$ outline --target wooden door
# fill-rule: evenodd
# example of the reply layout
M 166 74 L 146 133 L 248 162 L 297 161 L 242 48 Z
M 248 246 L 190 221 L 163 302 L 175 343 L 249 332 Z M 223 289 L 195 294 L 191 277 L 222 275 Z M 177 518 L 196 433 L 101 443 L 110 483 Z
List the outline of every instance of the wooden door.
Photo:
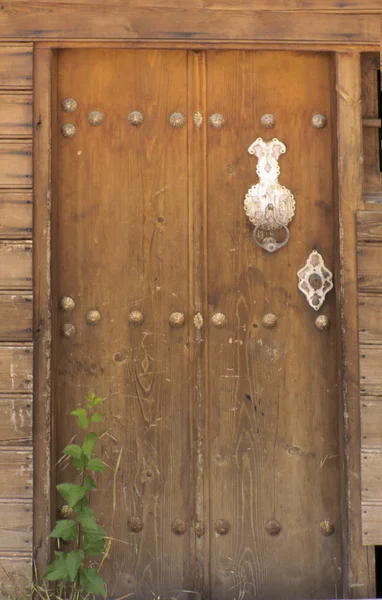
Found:
M 333 133 L 331 56 L 325 54 L 280 52 L 155 50 L 64 50 L 58 52 L 55 132 L 54 257 L 54 400 L 56 457 L 75 433 L 69 414 L 91 389 L 106 398 L 102 457 L 107 466 L 94 502 L 100 520 L 114 540 L 104 568 L 110 598 L 132 593 L 138 598 L 220 598 L 331 598 L 341 596 L 340 459 L 339 455 L 335 293 L 331 291 L 317 314 L 297 287 L 297 273 L 315 248 L 333 272 L 336 254 L 333 161 Z M 249 188 L 257 182 L 256 161 L 246 150 L 259 135 L 267 141 L 277 136 L 288 148 L 280 160 L 280 183 L 292 191 L 297 202 L 288 245 L 272 254 L 256 246 L 242 203 Z M 331 328 L 323 331 L 314 325 L 318 313 L 330 317 Z M 277 121 L 273 130 L 261 126 L 260 117 L 271 112 Z M 122 451 L 117 477 L 117 504 L 112 511 L 114 469 Z M 312 126 L 312 115 L 325 114 L 327 125 L 320 130 Z M 77 109 L 70 114 L 62 109 L 63 100 L 74 97 Z M 68 313 L 62 310 L 62 297 L 71 297 L 76 307 Z M 278 321 L 272 329 L 264 326 L 263 316 L 273 314 Z M 223 327 L 216 327 L 216 313 L 224 314 Z M 69 471 L 59 468 L 58 480 L 67 479 Z

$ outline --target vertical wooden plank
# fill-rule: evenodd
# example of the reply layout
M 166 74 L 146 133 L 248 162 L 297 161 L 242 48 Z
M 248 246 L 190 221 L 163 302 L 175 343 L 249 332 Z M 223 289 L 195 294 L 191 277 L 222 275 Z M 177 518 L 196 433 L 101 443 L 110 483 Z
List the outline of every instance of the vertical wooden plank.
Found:
M 34 133 L 35 137 L 34 168 L 34 232 L 35 236 L 34 259 L 34 355 L 34 370 L 35 374 L 34 393 L 34 495 L 35 499 L 34 520 L 34 557 L 38 571 L 42 573 L 48 557 L 48 534 L 50 529 L 51 491 L 51 336 L 51 285 L 50 281 L 51 259 L 51 99 L 52 73 L 52 50 L 37 48 L 35 53 L 34 68 L 35 93 L 34 102 Z
M 357 302 L 356 245 L 356 210 L 362 207 L 362 186 L 363 182 L 362 155 L 361 73 L 359 53 L 337 53 L 336 59 L 337 121 L 338 149 L 338 182 L 340 267 L 337 274 L 337 301 L 340 312 L 341 326 L 341 340 L 340 381 L 342 392 L 342 415 L 341 428 L 343 481 L 343 551 L 344 595 L 353 598 L 374 597 L 374 583 L 370 574 L 370 566 L 371 554 L 362 546 L 361 537 L 360 472 L 360 427 L 359 404 L 359 384 Z

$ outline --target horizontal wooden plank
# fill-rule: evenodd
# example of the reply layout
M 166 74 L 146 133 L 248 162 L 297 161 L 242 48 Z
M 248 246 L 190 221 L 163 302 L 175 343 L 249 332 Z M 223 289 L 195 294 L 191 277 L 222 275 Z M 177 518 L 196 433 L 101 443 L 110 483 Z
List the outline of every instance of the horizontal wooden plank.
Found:
M 22 593 L 28 586 L 32 578 L 32 554 L 26 554 L 22 555 L 15 553 L 2 553 L 0 556 L 0 600 L 8 600 L 15 597 L 22 598 Z
M 378 503 L 375 504 L 371 502 L 370 503 L 362 502 L 362 543 L 365 545 L 380 545 L 382 538 L 382 504 Z
M 24 500 L 13 499 L 9 500 L 0 500 L 0 512 L 1 516 L 0 525 L 0 547 L 2 551 L 13 552 L 20 551 L 24 552 L 33 550 L 32 549 L 33 506 L 32 500 Z
M 11 44 L 0 46 L 0 88 L 9 89 L 32 88 L 33 82 L 33 48 L 32 44 Z M 13 12 L 11 7 L 10 12 Z
M 362 243 L 358 245 L 358 288 L 360 292 L 364 291 L 369 292 L 382 292 L 382 271 L 381 267 L 382 261 L 382 244 L 377 243 L 373 244 Z M 374 211 L 367 211 L 367 214 L 374 214 Z
M 11 93 L 0 93 L 0 138 L 25 138 L 32 137 L 32 93 Z
M 360 406 L 361 408 L 361 446 L 363 449 L 380 447 L 382 450 L 382 397 L 371 397 L 367 396 L 361 398 Z
M 357 238 L 359 242 L 382 242 L 382 211 L 357 211 Z
M 32 242 L 0 241 L 0 290 L 27 290 L 32 288 Z
M 32 449 L 21 449 L 16 447 L 8 448 L 0 448 L 0 498 L 33 498 L 33 456 Z
M 33 372 L 33 354 L 31 345 L 10 345 L 0 344 L 0 393 L 27 393 L 32 390 Z
M 6 190 L 0 190 L 0 239 L 15 239 L 20 238 L 25 239 L 32 236 L 32 208 L 33 200 L 31 191 L 17 192 Z
M 0 292 L 0 342 L 7 341 L 32 341 L 32 332 L 33 312 L 32 295 L 18 294 L 10 294 Z
M 32 141 L 0 141 L 0 187 L 7 188 L 32 188 Z
M 32 396 L 26 395 L 20 395 L 4 396 L 0 395 L 0 446 L 10 445 L 13 446 L 27 446 L 32 444 Z M 0 542 L 0 548 L 2 547 Z
M 382 344 L 382 294 L 359 293 L 359 340 L 361 344 Z
M 362 396 L 382 396 L 382 346 L 365 346 L 363 344 L 360 348 L 360 391 Z
M 201 8 L 184 5 L 177 7 L 139 7 L 123 4 L 109 7 L 104 4 L 72 4 L 68 2 L 49 2 L 49 11 L 45 2 L 30 1 L 13 2 L 11 10 L 2 10 L 0 16 L 0 38 L 21 37 L 35 40 L 42 39 L 113 39 L 128 40 L 134 39 L 183 40 L 271 40 L 343 43 L 378 44 L 380 39 L 380 20 L 373 15 L 338 12 L 331 14 L 330 18 L 323 12 L 300 11 L 297 18 L 293 12 L 281 11 L 264 11 L 232 9 Z

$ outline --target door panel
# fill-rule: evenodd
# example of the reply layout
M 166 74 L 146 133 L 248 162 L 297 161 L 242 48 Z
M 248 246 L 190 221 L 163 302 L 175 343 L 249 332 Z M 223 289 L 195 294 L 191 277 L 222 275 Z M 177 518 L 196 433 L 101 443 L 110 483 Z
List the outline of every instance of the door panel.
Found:
M 331 291 L 319 313 L 331 317 L 331 331 L 320 331 L 315 326 L 316 314 L 297 287 L 297 274 L 314 248 L 321 252 L 329 268 L 334 271 L 334 216 L 332 168 L 331 91 L 330 56 L 267 52 L 209 52 L 207 65 L 208 111 L 224 114 L 226 124 L 221 130 L 208 129 L 208 296 L 210 316 L 219 311 L 227 316 L 228 326 L 222 329 L 209 327 L 210 490 L 211 527 L 221 518 L 229 522 L 231 528 L 226 536 L 210 530 L 212 598 L 239 597 L 244 591 L 257 598 L 274 598 L 281 592 L 285 598 L 337 597 L 340 584 L 340 548 L 338 416 L 335 357 L 335 295 Z M 243 199 L 249 187 L 257 182 L 255 157 L 247 154 L 247 148 L 261 134 L 266 140 L 276 137 L 287 145 L 287 153 L 279 158 L 281 173 L 279 181 L 294 193 L 297 213 L 290 225 L 290 242 L 272 255 L 254 245 L 251 226 L 243 210 Z M 260 116 L 271 112 L 276 118 L 276 128 L 266 131 L 259 126 Z M 316 112 L 328 116 L 327 128 L 319 130 L 312 127 L 311 118 Z M 319 524 L 327 518 L 335 524 L 336 534 L 324 538 Z M 271 312 L 278 318 L 275 328 L 264 328 L 262 318 Z M 270 535 L 265 528 L 276 520 L 282 528 L 278 535 Z
M 133 593 L 138 598 L 194 598 L 197 591 L 206 599 L 260 598 L 266 600 L 282 595 L 287 599 L 340 597 L 341 593 L 340 471 L 336 371 L 335 293 L 330 291 L 322 309 L 316 314 L 297 287 L 297 274 L 314 248 L 320 252 L 331 271 L 335 271 L 334 206 L 332 162 L 333 132 L 331 56 L 323 54 L 282 52 L 149 50 L 64 50 L 58 52 L 54 203 L 54 366 L 55 445 L 57 458 L 76 431 L 70 413 L 91 389 L 106 397 L 101 453 L 108 470 L 99 476 L 94 508 L 114 541 L 104 569 L 109 598 Z M 257 182 L 256 159 L 246 149 L 260 135 L 266 140 L 276 137 L 287 145 L 287 153 L 280 158 L 280 183 L 290 189 L 296 198 L 296 214 L 290 226 L 289 244 L 272 255 L 256 246 L 242 205 L 247 190 Z M 202 311 L 208 305 L 201 330 L 195 328 L 189 306 Z M 321 332 L 314 324 L 318 313 L 331 317 L 331 330 Z M 259 119 L 265 112 L 276 115 L 275 129 L 261 128 Z M 310 120 L 316 112 L 327 115 L 327 127 L 315 130 Z M 185 312 L 185 324 L 173 328 L 168 321 L 173 312 Z M 72 113 L 64 113 L 60 102 L 72 96 L 79 107 Z M 184 113 L 187 125 L 174 128 L 169 119 L 173 112 Z M 60 297 L 71 296 L 76 304 L 72 312 L 60 310 Z M 208 122 L 208 115 L 222 113 L 225 126 L 215 129 Z M 97 127 L 88 122 L 90 111 L 102 111 L 105 120 Z M 227 327 L 213 327 L 212 316 L 218 312 L 226 314 Z M 74 138 L 63 137 L 60 127 L 67 122 L 76 125 Z M 272 329 L 263 328 L 262 317 L 273 312 L 278 324 Z M 100 311 L 101 322 L 91 326 L 85 319 L 89 310 Z M 323 536 L 319 524 L 330 519 L 335 528 L 331 536 Z M 132 110 L 143 113 L 143 122 L 135 127 L 127 118 Z M 119 455 L 116 508 L 112 510 L 114 473 Z M 61 462 L 58 479 L 65 480 L 75 475 Z M 132 311 L 142 312 L 144 322 L 134 325 L 128 320 Z M 76 327 L 72 338 L 60 334 L 65 323 Z M 269 533 L 273 521 L 280 523 L 279 534 Z M 202 111 L 203 122 L 193 119 L 196 110 Z
M 107 433 L 102 437 L 102 451 L 108 473 L 98 478 L 102 489 L 95 494 L 95 507 L 101 521 L 116 540 L 105 564 L 109 597 L 118 597 L 133 591 L 145 598 L 190 586 L 189 529 L 182 535 L 173 535 L 172 520 L 190 515 L 190 488 L 188 464 L 190 453 L 189 420 L 187 401 L 188 362 L 187 327 L 173 328 L 169 325 L 170 313 L 184 309 L 188 303 L 187 132 L 170 126 L 168 114 L 186 106 L 186 52 L 94 51 L 71 50 L 58 53 L 58 125 L 71 121 L 77 128 L 76 136 L 70 139 L 57 135 L 57 179 L 55 271 L 56 297 L 71 296 L 76 305 L 72 313 L 57 312 L 57 332 L 64 323 L 75 325 L 76 333 L 72 339 L 57 336 L 55 363 L 55 381 L 56 442 L 58 455 L 74 433 L 70 411 L 83 402 L 84 396 L 90 389 L 107 398 L 105 409 Z M 79 107 L 73 114 L 63 113 L 59 104 L 66 97 L 74 97 Z M 122 454 L 117 483 L 117 505 L 113 515 L 113 473 L 121 450 Z M 127 117 L 133 109 L 143 112 L 145 122 L 140 126 L 131 126 Z M 88 114 L 95 110 L 102 111 L 105 117 L 101 127 L 88 124 Z M 96 326 L 88 325 L 84 316 L 92 309 L 99 310 L 102 321 Z M 139 326 L 129 325 L 129 313 L 141 311 L 145 321 Z M 64 479 L 70 474 L 64 469 L 59 478 Z

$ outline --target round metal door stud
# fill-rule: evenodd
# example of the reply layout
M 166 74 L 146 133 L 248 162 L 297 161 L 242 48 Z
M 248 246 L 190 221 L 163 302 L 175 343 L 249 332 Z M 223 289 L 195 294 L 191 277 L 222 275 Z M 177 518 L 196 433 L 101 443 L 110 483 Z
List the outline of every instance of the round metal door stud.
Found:
M 321 114 L 317 114 L 312 117 L 312 126 L 318 129 L 324 129 L 327 123 L 327 120 L 325 116 Z
M 59 307 L 61 311 L 66 312 L 71 312 L 75 307 L 75 303 L 72 297 L 64 296 L 59 299 Z
M 225 120 L 222 114 L 215 113 L 209 117 L 209 123 L 211 127 L 215 129 L 219 129 L 223 127 L 225 123 Z
M 99 111 L 91 111 L 88 116 L 88 121 L 90 125 L 94 126 L 98 126 L 102 124 L 105 118 L 103 113 Z
M 275 519 L 271 519 L 266 523 L 265 528 L 267 532 L 270 536 L 276 536 L 280 534 L 282 528 L 280 523 Z
M 325 330 L 329 330 L 330 328 L 330 318 L 325 315 L 321 315 L 316 318 L 315 323 L 316 327 L 320 330 L 324 331 Z
M 276 120 L 273 114 L 265 114 L 263 115 L 262 115 L 260 120 L 261 124 L 264 128 L 274 128 L 276 123 Z
M 222 313 L 215 313 L 212 317 L 211 321 L 213 325 L 213 326 L 219 329 L 226 327 L 228 322 L 226 316 Z
M 172 522 L 171 527 L 171 529 L 174 534 L 179 536 L 185 534 L 187 530 L 187 524 L 184 520 L 180 519 L 176 519 Z
M 61 335 L 66 338 L 72 338 L 74 337 L 76 333 L 76 329 L 74 325 L 67 323 L 68 324 L 63 324 L 60 329 Z
M 268 328 L 273 328 L 276 326 L 277 322 L 278 319 L 277 319 L 276 315 L 272 314 L 273 313 L 269 313 L 265 315 L 264 315 L 262 319 L 262 323 L 263 327 Z
M 170 123 L 172 126 L 176 128 L 180 128 L 184 126 L 186 122 L 186 118 L 184 114 L 179 112 L 176 112 L 170 115 Z
M 229 532 L 230 528 L 230 523 L 225 519 L 218 519 L 215 523 L 215 530 L 217 534 L 221 535 L 225 535 Z
M 138 326 L 141 325 L 144 321 L 144 317 L 141 311 L 133 311 L 129 313 L 128 319 L 129 323 L 134 326 Z
M 71 113 L 75 112 L 78 106 L 77 101 L 73 98 L 69 97 L 62 100 L 61 105 L 62 110 L 67 113 Z
M 128 115 L 128 120 L 130 124 L 136 127 L 142 124 L 144 120 L 144 116 L 143 116 L 142 112 L 134 110 Z
M 320 530 L 323 536 L 328 537 L 334 534 L 335 528 L 334 523 L 329 520 L 325 520 L 320 523 Z
M 185 322 L 185 317 L 184 313 L 180 312 L 175 312 L 170 315 L 169 319 L 169 323 L 172 327 L 177 328 L 179 328 L 183 326 Z
M 73 508 L 72 508 L 67 505 L 64 505 L 58 509 L 58 515 L 60 519 L 66 519 L 71 518 L 74 513 L 74 512 Z
M 142 520 L 138 517 L 137 517 L 132 516 L 127 519 L 127 523 L 130 530 L 135 533 L 139 533 L 143 528 L 143 524 Z
M 99 311 L 94 309 L 93 310 L 89 310 L 86 314 L 85 319 L 88 324 L 92 326 L 98 325 L 101 320 L 101 315 Z
M 202 329 L 204 322 L 204 320 L 202 315 L 199 311 L 198 313 L 196 313 L 193 320 L 195 328 L 196 329 L 200 331 Z
M 205 532 L 205 526 L 203 522 L 199 521 L 198 520 L 195 524 L 194 528 L 196 537 L 200 538 L 204 536 Z
M 198 111 L 194 113 L 193 118 L 194 125 L 199 129 L 202 126 L 203 122 L 203 117 L 200 111 Z
M 61 132 L 64 138 L 73 138 L 76 134 L 77 131 L 75 125 L 71 123 L 66 123 L 61 126 Z

